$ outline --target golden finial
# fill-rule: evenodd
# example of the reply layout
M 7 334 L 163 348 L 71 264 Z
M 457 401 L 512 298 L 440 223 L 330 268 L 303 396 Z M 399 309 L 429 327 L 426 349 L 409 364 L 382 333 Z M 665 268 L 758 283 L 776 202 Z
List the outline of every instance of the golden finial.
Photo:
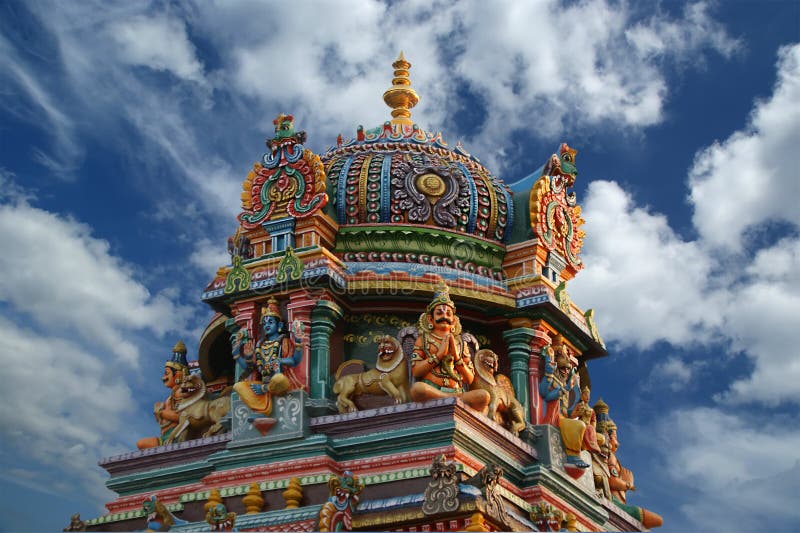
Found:
M 182 340 L 178 340 L 173 349 L 172 348 L 173 353 L 180 353 L 185 354 L 187 353 L 187 349 L 185 345 Z
M 210 510 L 212 508 L 218 504 L 223 503 L 223 500 L 220 493 L 219 489 L 211 489 L 209 493 L 208 500 L 204 505 L 204 509 L 207 514 Z
M 286 509 L 292 509 L 299 508 L 301 502 L 303 498 L 303 491 L 302 486 L 298 478 L 292 477 L 289 481 L 286 489 L 282 494 L 283 497 L 286 503 Z
M 489 531 L 488 527 L 486 526 L 483 514 L 479 512 L 472 513 L 470 520 L 470 525 L 465 528 L 465 531 L 470 532 L 485 532 Z
M 392 81 L 392 87 L 383 94 L 383 98 L 385 102 L 392 110 L 392 124 L 413 125 L 410 109 L 414 107 L 419 101 L 419 97 L 415 90 L 411 87 L 411 83 L 409 77 L 409 71 L 411 64 L 406 60 L 402 51 L 401 51 L 397 59 L 392 65 L 394 69 L 394 77 Z
M 261 495 L 260 487 L 258 483 L 254 482 L 249 485 L 248 493 L 241 499 L 246 509 L 246 514 L 255 514 L 262 511 L 264 503 L 264 499 Z

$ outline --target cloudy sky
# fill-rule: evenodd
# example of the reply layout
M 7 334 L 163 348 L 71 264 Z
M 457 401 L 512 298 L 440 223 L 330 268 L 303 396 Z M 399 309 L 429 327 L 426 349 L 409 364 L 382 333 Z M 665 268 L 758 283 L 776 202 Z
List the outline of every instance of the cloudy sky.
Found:
M 442 131 L 451 144 L 459 140 L 508 183 L 537 169 L 563 140 L 579 150 L 576 189 L 585 217 L 584 270 L 568 288 L 578 306 L 593 309 L 612 356 L 591 364 L 595 399 L 603 396 L 620 427 L 620 460 L 638 475 L 629 501 L 663 514 L 667 530 L 788 530 L 800 522 L 800 358 L 798 354 L 800 302 L 800 6 L 796 0 L 723 2 L 507 1 L 449 3 L 428 0 L 401 2 L 62 2 L 4 2 L 0 7 L 0 346 L 4 371 L 0 423 L 1 530 L 55 530 L 65 526 L 72 511 L 95 517 L 111 497 L 96 459 L 134 448 L 137 438 L 155 433 L 151 404 L 165 396 L 159 377 L 165 356 L 179 337 L 194 351 L 211 313 L 199 301 L 200 290 L 226 260 L 225 238 L 234 231 L 241 180 L 261 154 L 277 113 L 293 113 L 315 152 L 390 117 L 380 97 L 391 81 L 391 63 L 401 48 L 412 63 L 412 81 L 422 98 L 413 117 L 425 130 Z

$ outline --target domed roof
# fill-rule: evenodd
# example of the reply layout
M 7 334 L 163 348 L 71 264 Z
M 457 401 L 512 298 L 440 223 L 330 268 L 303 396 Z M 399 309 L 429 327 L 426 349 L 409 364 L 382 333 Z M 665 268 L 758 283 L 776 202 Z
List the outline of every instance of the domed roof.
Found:
M 419 100 L 407 77 L 410 64 L 401 54 L 393 64 L 395 75 L 393 85 L 384 95 L 384 100 L 392 109 L 393 119 L 376 128 L 367 130 L 359 126 L 355 139 L 343 140 L 340 136 L 335 147 L 328 150 L 321 158 L 330 183 L 330 196 L 340 227 L 340 236 L 365 225 L 402 226 L 412 232 L 419 231 L 441 236 L 452 245 L 456 236 L 467 238 L 470 242 L 492 248 L 495 255 L 503 250 L 503 245 L 508 239 L 513 220 L 513 201 L 508 187 L 458 144 L 453 149 L 442 139 L 441 134 L 425 132 L 410 120 L 410 110 Z M 372 260 L 376 261 L 409 260 L 395 249 L 376 254 L 375 245 L 361 247 L 346 238 L 347 244 L 341 250 L 345 261 Z M 445 252 L 440 264 L 476 272 L 489 265 L 481 260 L 470 269 L 469 260 L 474 258 L 474 250 L 470 257 L 458 259 Z

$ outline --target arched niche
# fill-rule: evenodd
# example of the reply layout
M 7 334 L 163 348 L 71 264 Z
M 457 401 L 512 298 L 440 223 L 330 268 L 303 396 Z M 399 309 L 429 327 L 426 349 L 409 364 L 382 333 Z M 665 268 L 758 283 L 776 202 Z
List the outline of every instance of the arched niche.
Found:
M 234 383 L 235 367 L 230 344 L 230 336 L 224 327 L 228 317 L 218 312 L 202 334 L 199 345 L 198 354 L 199 365 L 202 372 L 203 378 L 207 385 L 214 384 L 224 385 Z

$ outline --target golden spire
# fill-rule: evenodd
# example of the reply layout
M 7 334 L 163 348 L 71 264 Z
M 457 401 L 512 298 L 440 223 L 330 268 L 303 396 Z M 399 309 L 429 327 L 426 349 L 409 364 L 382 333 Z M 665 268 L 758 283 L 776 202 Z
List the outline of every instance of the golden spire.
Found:
M 405 59 L 402 50 L 397 59 L 392 65 L 394 69 L 394 77 L 392 81 L 392 87 L 385 92 L 383 96 L 384 101 L 392 110 L 392 124 L 413 125 L 410 109 L 414 107 L 419 101 L 419 97 L 415 90 L 411 87 L 411 83 L 409 77 L 409 71 L 411 64 Z

